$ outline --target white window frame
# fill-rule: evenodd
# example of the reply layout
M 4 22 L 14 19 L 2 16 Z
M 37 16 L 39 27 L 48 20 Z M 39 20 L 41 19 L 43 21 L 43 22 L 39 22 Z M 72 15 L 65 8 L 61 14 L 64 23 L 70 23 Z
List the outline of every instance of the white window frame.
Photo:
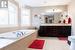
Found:
M 22 8 L 21 11 L 21 26 L 31 26 L 31 19 L 30 15 L 31 15 L 30 9 L 26 8 Z
M 18 26 L 18 7 L 14 4 L 10 2 L 7 2 L 11 4 L 10 6 L 12 6 L 12 7 L 10 7 L 10 10 L 8 10 L 9 11 L 9 21 L 8 21 L 8 24 L 10 24 L 10 26 L 15 27 L 15 26 Z M 14 23 L 11 23 L 12 21 L 10 20 L 10 17 L 11 15 L 15 15 L 15 16 L 13 20 L 14 20 Z M 11 8 L 14 7 L 13 9 L 15 9 L 12 11 Z M 9 8 L 9 5 L 8 5 L 8 8 Z M 11 13 L 11 14 L 10 13 Z M 12 14 L 13 13 L 13 14 Z M 16 19 L 15 19 L 16 18 Z M 10 21 L 11 21 L 11 22 Z
M 0 28 L 5 28 L 5 27 L 15 27 L 18 26 L 18 7 L 14 4 L 12 2 L 10 2 L 12 5 L 16 6 L 16 10 L 14 9 L 14 11 L 12 11 L 11 10 L 9 11 L 9 7 L 8 8 L 0 8 L 1 9 L 7 10 L 7 13 L 8 13 L 8 19 L 7 19 L 8 21 L 7 21 L 7 24 L 3 24 L 4 25 L 0 24 Z M 11 12 L 14 13 L 13 15 L 15 16 L 16 15 L 16 19 L 15 19 L 16 21 L 14 21 L 14 23 L 12 23 L 10 22 L 10 18 L 11 16 L 10 16 L 11 14 L 9 14 Z M 17 13 L 15 14 L 15 13 Z M 8 2 L 9 3 L 9 2 Z M 3 19 L 4 19 L 4 18 Z M 15 23 L 16 22 L 16 23 Z

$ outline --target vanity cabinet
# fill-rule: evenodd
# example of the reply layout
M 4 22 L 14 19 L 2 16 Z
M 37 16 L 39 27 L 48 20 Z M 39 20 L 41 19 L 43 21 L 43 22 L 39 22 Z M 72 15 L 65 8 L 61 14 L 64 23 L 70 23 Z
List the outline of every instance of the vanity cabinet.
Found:
M 49 37 L 47 36 L 52 37 L 66 37 L 71 35 L 71 26 L 40 26 L 40 28 L 38 32 L 39 37 L 40 36 L 42 36 Z

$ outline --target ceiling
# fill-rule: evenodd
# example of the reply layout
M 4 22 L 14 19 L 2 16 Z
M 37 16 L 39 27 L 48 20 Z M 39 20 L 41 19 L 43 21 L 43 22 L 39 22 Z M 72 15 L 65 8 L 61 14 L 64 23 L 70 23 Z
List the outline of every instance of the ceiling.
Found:
M 46 6 L 50 6 L 61 5 L 65 5 L 70 4 L 68 3 L 72 0 L 15 0 L 18 2 L 22 5 L 28 5 L 33 7 Z

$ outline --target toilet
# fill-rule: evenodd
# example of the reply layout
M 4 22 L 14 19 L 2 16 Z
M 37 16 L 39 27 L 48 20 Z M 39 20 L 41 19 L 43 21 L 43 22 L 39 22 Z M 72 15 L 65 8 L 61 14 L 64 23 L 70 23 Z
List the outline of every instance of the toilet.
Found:
M 75 36 L 69 36 L 68 39 L 71 43 L 70 48 L 70 50 L 75 50 Z

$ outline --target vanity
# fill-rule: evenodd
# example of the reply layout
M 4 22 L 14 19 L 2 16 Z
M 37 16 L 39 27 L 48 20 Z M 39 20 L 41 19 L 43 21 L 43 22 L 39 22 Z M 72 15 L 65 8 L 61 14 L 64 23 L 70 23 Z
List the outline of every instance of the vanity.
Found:
M 67 37 L 71 35 L 71 20 L 69 20 L 69 15 L 68 17 L 67 11 L 62 11 L 64 12 L 50 12 L 46 13 L 41 17 L 45 19 L 42 19 L 43 23 L 42 22 L 39 28 L 38 33 L 39 36 L 50 37 Z M 70 19 L 71 19 L 71 18 L 70 17 Z
M 39 28 L 38 34 L 39 36 L 48 37 L 67 37 L 71 35 L 71 24 L 41 24 L 40 29 Z

